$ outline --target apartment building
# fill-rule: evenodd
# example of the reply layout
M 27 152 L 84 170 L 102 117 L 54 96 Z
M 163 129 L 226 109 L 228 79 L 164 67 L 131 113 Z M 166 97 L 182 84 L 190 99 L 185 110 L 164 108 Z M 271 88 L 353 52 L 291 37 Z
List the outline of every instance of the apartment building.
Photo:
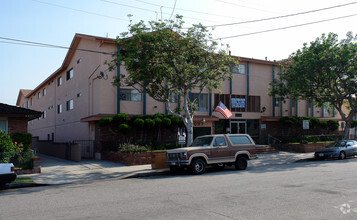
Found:
M 117 87 L 112 85 L 113 77 L 120 72 L 125 74 L 125 67 L 121 66 L 114 72 L 109 71 L 105 61 L 112 59 L 111 54 L 118 51 L 112 39 L 80 34 L 76 34 L 71 44 L 68 52 L 60 68 L 52 74 L 33 90 L 20 90 L 16 105 L 43 112 L 42 118 L 28 122 L 28 131 L 41 140 L 52 140 L 56 142 L 66 142 L 76 140 L 95 140 L 97 121 L 104 117 L 111 116 L 118 113 L 125 113 L 129 115 L 150 115 L 158 113 L 169 114 L 164 104 L 153 100 L 144 90 L 140 91 L 130 87 Z M 194 136 L 215 133 L 248 133 L 255 137 L 268 134 L 276 128 L 270 125 L 278 120 L 283 116 L 310 116 L 328 119 L 340 119 L 339 115 L 334 111 L 318 108 L 306 101 L 300 101 L 288 100 L 284 102 L 268 95 L 270 84 L 281 70 L 278 62 L 240 57 L 235 57 L 240 59 L 240 65 L 230 68 L 234 79 L 225 81 L 221 93 L 211 93 L 207 91 L 200 95 L 193 90 L 190 95 L 192 99 L 198 98 L 198 110 L 194 119 Z M 233 113 L 232 118 L 226 119 L 213 109 L 221 100 Z M 172 102 L 179 106 L 178 100 L 173 98 Z

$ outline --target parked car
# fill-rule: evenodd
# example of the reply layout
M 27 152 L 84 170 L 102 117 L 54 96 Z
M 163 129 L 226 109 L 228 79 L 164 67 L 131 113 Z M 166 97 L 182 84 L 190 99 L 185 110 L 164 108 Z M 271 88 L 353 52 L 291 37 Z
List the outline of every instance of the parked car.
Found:
M 315 152 L 315 159 L 323 159 L 338 158 L 342 160 L 346 158 L 347 157 L 357 155 L 357 141 L 351 140 L 342 140 L 333 143 L 325 148 Z
M 174 173 L 183 168 L 187 168 L 191 170 L 193 174 L 203 174 L 205 171 L 207 166 L 215 166 L 219 168 L 223 168 L 227 165 L 232 166 L 233 164 L 237 170 L 245 170 L 248 164 L 247 160 L 256 158 L 256 146 L 251 137 L 247 134 L 221 134 L 219 135 L 208 135 L 197 137 L 190 147 L 183 148 L 179 148 L 167 151 L 167 159 L 166 164 L 168 164 L 172 173 Z
M 8 183 L 10 183 L 16 179 L 17 175 L 16 176 L 14 165 L 11 163 L 0 163 L 0 185 L 4 185 Z

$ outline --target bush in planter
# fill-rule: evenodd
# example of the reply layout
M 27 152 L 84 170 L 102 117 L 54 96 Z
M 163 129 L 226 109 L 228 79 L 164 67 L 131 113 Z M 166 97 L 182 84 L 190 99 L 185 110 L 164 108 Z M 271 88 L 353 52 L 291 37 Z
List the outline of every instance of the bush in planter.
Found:
M 28 133 L 16 133 L 14 134 L 13 134 L 11 138 L 12 138 L 13 142 L 15 143 L 15 142 L 20 144 L 21 142 L 23 150 L 24 151 L 30 150 L 32 143 L 32 134 Z
M 328 127 L 327 121 L 320 121 L 319 126 L 323 129 L 329 128 Z
M 129 143 L 123 143 L 125 144 L 120 144 L 118 150 L 119 152 L 126 153 L 141 153 L 150 151 L 147 147 L 133 144 Z
M 338 129 L 339 125 L 339 122 L 335 120 L 328 120 L 327 122 L 327 126 L 330 131 L 334 131 Z
M 317 118 L 311 117 L 309 120 L 312 128 L 315 128 L 319 126 L 320 122 L 321 121 Z

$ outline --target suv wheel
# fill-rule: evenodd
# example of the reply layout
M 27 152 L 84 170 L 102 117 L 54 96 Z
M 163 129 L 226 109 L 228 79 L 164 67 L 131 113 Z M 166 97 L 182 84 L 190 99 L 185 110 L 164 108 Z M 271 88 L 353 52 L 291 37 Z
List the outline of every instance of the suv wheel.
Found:
M 235 168 L 238 170 L 245 170 L 247 167 L 248 163 L 246 158 L 241 156 L 237 158 L 235 164 Z
M 193 174 L 199 175 L 204 173 L 206 169 L 206 164 L 204 160 L 200 159 L 194 159 L 191 164 L 190 167 Z

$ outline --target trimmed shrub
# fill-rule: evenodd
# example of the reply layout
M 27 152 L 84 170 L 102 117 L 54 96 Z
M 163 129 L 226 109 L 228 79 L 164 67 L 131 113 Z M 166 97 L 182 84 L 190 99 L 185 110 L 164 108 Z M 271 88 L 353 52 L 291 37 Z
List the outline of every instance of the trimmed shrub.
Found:
M 328 126 L 327 121 L 320 121 L 319 125 L 322 129 L 326 129 Z
M 320 121 L 318 118 L 311 117 L 309 120 L 310 120 L 310 123 L 312 128 L 316 128 L 318 125 L 319 127 Z
M 130 132 L 131 128 L 129 125 L 125 124 L 120 124 L 119 129 L 119 131 L 125 135 L 126 134 Z
M 148 128 L 153 128 L 155 125 L 155 121 L 149 118 L 145 119 L 145 127 Z
M 170 127 L 172 123 L 171 119 L 166 117 L 162 119 L 162 124 L 166 127 Z
M 118 113 L 120 114 L 116 114 L 113 118 L 113 122 L 116 123 L 125 123 L 128 119 L 128 115 L 124 113 Z
M 133 123 L 135 127 L 139 128 L 143 128 L 145 121 L 144 120 L 140 118 L 136 118 Z
M 338 129 L 339 125 L 339 122 L 335 120 L 328 120 L 327 122 L 327 126 L 330 131 L 334 131 Z
M 107 126 L 112 123 L 113 119 L 114 118 L 103 118 L 101 119 L 100 119 L 98 123 L 100 124 L 98 125 L 102 127 Z
M 162 119 L 158 117 L 156 118 L 154 118 L 154 122 L 156 126 L 160 126 L 162 123 Z

